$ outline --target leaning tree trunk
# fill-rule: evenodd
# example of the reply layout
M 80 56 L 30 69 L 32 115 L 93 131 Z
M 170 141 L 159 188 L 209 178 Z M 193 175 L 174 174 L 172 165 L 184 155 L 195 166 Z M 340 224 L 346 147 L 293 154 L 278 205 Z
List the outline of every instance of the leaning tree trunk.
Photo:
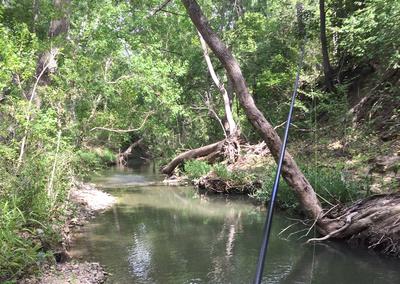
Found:
M 261 134 L 275 160 L 279 160 L 279 154 L 282 143 L 277 133 L 256 106 L 253 99 L 250 95 L 244 78 L 238 63 L 230 51 L 210 27 L 197 2 L 193 0 L 182 0 L 192 21 L 208 45 L 221 62 L 232 82 L 237 95 L 241 104 L 245 111 L 248 118 L 252 124 Z M 313 219 L 318 219 L 322 211 L 321 205 L 312 187 L 298 167 L 291 155 L 286 152 L 282 170 L 282 174 L 287 183 L 295 190 L 302 206 L 309 217 Z
M 116 163 L 117 167 L 121 168 L 125 168 L 127 166 L 128 162 L 129 156 L 132 155 L 133 150 L 143 142 L 143 138 L 140 138 L 140 139 L 130 145 L 125 151 L 121 152 L 119 152 L 116 156 Z
M 362 200 L 334 212 L 333 208 L 324 213 L 314 190 L 296 164 L 290 154 L 286 152 L 282 170 L 282 174 L 285 180 L 296 193 L 300 203 L 308 216 L 315 221 L 318 230 L 324 237 L 312 240 L 317 241 L 331 238 L 346 239 L 366 245 L 370 248 L 376 248 L 389 254 L 400 256 L 400 193 L 375 196 Z M 250 95 L 240 68 L 237 62 L 229 50 L 219 38 L 211 29 L 196 0 L 182 0 L 185 7 L 192 21 L 207 43 L 222 63 L 231 79 L 235 90 L 241 104 L 245 111 L 248 118 L 252 124 L 261 134 L 276 161 L 277 161 L 282 143 L 276 132 L 255 105 L 253 99 Z

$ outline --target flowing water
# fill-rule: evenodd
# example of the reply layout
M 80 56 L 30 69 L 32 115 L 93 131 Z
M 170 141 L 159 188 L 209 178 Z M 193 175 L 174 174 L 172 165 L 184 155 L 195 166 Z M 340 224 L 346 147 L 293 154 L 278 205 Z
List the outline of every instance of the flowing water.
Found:
M 83 229 L 73 247 L 72 255 L 87 260 L 101 262 L 111 274 L 108 279 L 109 283 L 251 283 L 254 273 L 258 255 L 265 212 L 253 205 L 249 199 L 230 198 L 213 196 L 199 196 L 192 187 L 177 187 L 157 185 L 156 181 L 160 181 L 160 177 L 146 170 L 137 169 L 128 171 L 109 170 L 100 177 L 95 179 L 95 183 L 105 187 L 107 191 L 118 198 L 118 203 L 111 209 L 99 216 Z M 289 234 L 306 228 L 299 225 L 290 228 L 279 236 L 281 230 L 296 222 L 290 219 L 283 213 L 275 213 L 274 221 L 263 283 L 385 283 L 400 283 L 400 260 L 380 257 L 363 250 L 352 249 L 344 245 L 326 243 L 315 245 L 304 245 L 304 239 L 298 240 L 307 230 L 289 236 Z

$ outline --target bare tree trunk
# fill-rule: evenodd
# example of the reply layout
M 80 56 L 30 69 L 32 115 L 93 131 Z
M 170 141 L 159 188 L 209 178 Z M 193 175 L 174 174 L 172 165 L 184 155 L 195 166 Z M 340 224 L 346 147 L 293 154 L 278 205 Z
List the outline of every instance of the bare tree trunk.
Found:
M 333 71 L 330 63 L 328 50 L 328 46 L 326 32 L 326 23 L 325 4 L 325 0 L 319 0 L 320 20 L 320 39 L 322 52 L 323 64 L 324 76 L 326 89 L 331 92 L 334 88 L 333 81 Z
M 62 17 L 56 19 L 52 19 L 50 23 L 48 34 L 50 39 L 64 34 L 65 36 L 68 32 L 69 28 L 69 7 L 71 0 L 53 0 L 54 9 L 61 13 Z M 57 57 L 59 53 L 59 47 L 53 47 L 47 51 L 40 55 L 38 61 L 36 69 L 36 77 L 43 72 L 43 74 L 40 80 L 39 85 L 47 85 L 50 83 L 50 79 L 49 75 L 56 72 L 57 68 L 58 68 Z M 36 93 L 35 98 L 35 103 L 39 108 L 41 103 L 40 98 Z M 34 0 L 36 1 L 34 5 L 38 5 L 38 0 Z M 47 70 L 43 71 L 47 64 Z
M 203 51 L 203 54 L 210 74 L 215 84 L 219 90 L 223 98 L 225 111 L 225 115 L 228 123 L 229 131 L 229 135 L 235 135 L 237 130 L 237 126 L 233 118 L 233 116 L 231 108 L 230 99 L 227 90 L 226 90 L 224 85 L 220 80 L 217 75 L 213 67 L 210 56 L 209 55 L 207 45 L 202 36 L 200 32 L 198 32 L 199 37 Z
M 71 0 L 53 0 L 53 7 L 64 15 L 60 18 L 51 20 L 50 26 L 48 34 L 50 38 L 53 38 L 59 36 L 57 35 L 65 34 L 68 32 L 70 23 L 69 22 L 69 7 Z
M 178 165 L 187 160 L 196 158 L 200 157 L 204 157 L 214 153 L 215 152 L 220 152 L 225 142 L 225 140 L 223 140 L 218 142 L 205 146 L 195 149 L 190 150 L 183 153 L 182 153 L 175 158 L 161 170 L 163 174 L 171 175 L 174 170 Z
M 276 161 L 279 157 L 279 153 L 282 143 L 278 135 L 269 122 L 265 118 L 255 105 L 254 101 L 250 94 L 238 63 L 229 50 L 219 38 L 211 29 L 206 19 L 196 1 L 192 0 L 182 0 L 192 21 L 204 39 L 223 65 L 232 81 L 235 90 L 241 104 L 245 111 L 248 118 L 252 124 L 261 134 Z M 322 208 L 312 187 L 298 167 L 294 160 L 289 153 L 286 153 L 282 169 L 282 174 L 287 183 L 293 188 L 297 195 L 303 208 L 309 217 L 313 219 L 318 219 L 322 213 Z

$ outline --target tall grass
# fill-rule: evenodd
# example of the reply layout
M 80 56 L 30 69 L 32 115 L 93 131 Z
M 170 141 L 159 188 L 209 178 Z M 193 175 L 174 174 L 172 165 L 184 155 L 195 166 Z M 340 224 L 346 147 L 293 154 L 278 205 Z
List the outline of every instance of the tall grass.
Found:
M 0 228 L 1 226 L 0 235 L 0 282 L 15 278 L 28 268 L 33 269 L 37 264 L 40 246 L 37 244 L 33 243 L 33 241 L 23 237 L 25 233 L 31 234 L 32 232 L 25 226 L 27 221 L 22 211 L 16 206 L 14 199 L 11 203 L 7 201 L 2 201 L 0 204 Z
M 67 146 L 61 152 L 40 150 L 33 151 L 25 156 L 23 162 L 19 168 L 11 167 L 8 161 L 0 157 L 0 265 L 0 283 L 7 281 L 14 281 L 25 274 L 36 271 L 43 261 L 51 260 L 50 256 L 52 248 L 60 245 L 60 230 L 67 204 L 66 200 L 71 184 L 71 178 L 74 174 L 76 166 L 76 157 Z
M 340 169 L 327 168 L 310 165 L 300 164 L 301 170 L 311 184 L 323 205 L 331 205 L 353 201 L 368 194 L 368 180 L 355 181 L 348 177 L 346 177 Z M 295 193 L 289 187 L 283 179 L 281 179 L 278 194 L 278 202 L 282 208 L 294 209 L 298 207 L 298 202 Z M 276 166 L 265 168 L 265 174 L 262 178 L 263 182 L 262 188 L 255 193 L 254 196 L 259 199 L 265 201 L 269 200 L 275 176 Z

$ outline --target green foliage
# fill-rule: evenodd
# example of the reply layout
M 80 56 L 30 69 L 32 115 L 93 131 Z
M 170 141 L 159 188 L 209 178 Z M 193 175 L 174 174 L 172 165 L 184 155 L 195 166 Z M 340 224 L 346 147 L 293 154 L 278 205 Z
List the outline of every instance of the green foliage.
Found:
M 0 233 L 0 280 L 10 278 L 26 268 L 36 264 L 39 248 L 29 240 L 25 239 L 21 236 L 24 230 L 28 230 L 24 226 L 26 221 L 23 213 L 13 204 L 11 204 L 6 201 L 2 201 L 0 204 L 0 224 L 1 228 Z
M 344 176 L 343 172 L 339 169 L 333 169 L 312 165 L 304 164 L 301 169 L 307 179 L 311 184 L 323 204 L 328 205 L 350 202 L 367 195 L 368 182 L 366 180 L 362 181 L 354 181 L 349 178 Z M 292 209 L 298 209 L 298 200 L 295 194 L 281 178 L 278 194 L 278 202 L 281 208 Z M 265 171 L 266 175 L 262 178 L 263 184 L 262 188 L 255 193 L 252 197 L 265 201 L 269 200 L 273 186 L 276 168 L 274 167 L 268 167 Z
M 69 1 L 68 14 L 70 25 L 68 36 L 48 37 L 50 21 L 65 15 L 54 7 L 52 0 L 41 0 L 37 14 L 30 0 L 9 0 L 0 5 L 0 192 L 1 247 L 2 252 L 0 281 L 21 275 L 24 269 L 41 259 L 35 243 L 21 237 L 25 231 L 43 230 L 44 234 L 41 238 L 51 243 L 56 241 L 57 231 L 50 229 L 62 215 L 73 177 L 87 173 L 113 161 L 116 153 L 141 138 L 148 154 L 153 158 L 166 160 L 183 149 L 194 148 L 223 138 L 220 124 L 205 103 L 205 97 L 211 98 L 214 111 L 219 117 L 224 118 L 223 101 L 217 88 L 211 82 L 196 33 L 188 17 L 179 16 L 186 12 L 178 0 L 168 3 L 168 13 L 160 11 L 155 15 L 149 16 L 154 8 L 160 4 L 158 0 L 118 1 Z M 242 13 L 229 1 L 201 1 L 213 27 L 222 37 L 239 61 L 256 104 L 274 126 L 285 121 L 299 53 L 299 47 L 294 1 L 241 1 Z M 328 38 L 338 39 L 330 44 L 332 65 L 339 70 L 353 70 L 356 65 L 365 62 L 376 63 L 385 69 L 399 69 L 399 2 L 392 0 L 368 0 L 360 4 L 353 1 L 328 1 Z M 336 94 L 330 94 L 320 90 L 321 62 L 319 37 L 318 6 L 315 1 L 306 3 L 306 9 L 312 12 L 307 27 L 309 38 L 306 48 L 305 68 L 301 77 L 302 87 L 296 106 L 295 124 L 307 130 L 315 126 L 317 117 L 326 117 L 335 121 L 350 109 L 347 100 L 349 86 L 346 80 L 336 85 Z M 330 202 L 343 202 L 355 198 L 362 185 L 354 185 L 342 177 L 339 170 L 303 168 L 321 197 Z M 252 172 L 229 171 L 223 163 L 211 166 L 204 162 L 188 161 L 183 168 L 190 178 L 197 178 L 211 171 L 220 177 L 241 184 L 250 182 L 256 178 Z M 57 67 L 38 78 L 37 65 L 39 56 L 54 47 L 58 48 Z M 242 133 L 252 142 L 260 140 L 240 108 L 237 98 L 233 97 L 234 118 L 240 124 Z M 283 184 L 278 198 L 289 208 L 296 204 L 295 196 Z M 261 198 L 267 198 L 273 175 L 273 168 L 267 170 L 263 189 L 255 194 Z M 212 57 L 216 72 L 225 84 L 229 81 L 218 60 Z M 297 132 L 292 133 L 303 139 L 306 132 Z M 35 99 L 30 100 L 35 84 L 36 90 Z M 378 111 L 381 104 L 376 102 L 373 111 Z M 398 114 L 393 112 L 394 128 Z
M 342 44 L 345 49 L 354 56 L 359 58 L 376 60 L 385 69 L 396 69 L 400 67 L 400 53 L 399 49 L 400 45 L 400 41 L 398 35 L 400 32 L 400 28 L 398 24 L 400 21 L 400 5 L 399 1 L 393 0 L 369 0 L 362 2 L 358 2 L 359 8 L 353 15 L 344 21 L 344 24 L 340 31 L 343 36 L 343 40 Z
M 185 161 L 184 170 L 184 174 L 188 176 L 190 179 L 194 180 L 207 175 L 211 174 L 216 177 L 228 183 L 234 187 L 241 188 L 247 187 L 253 183 L 257 179 L 257 175 L 248 170 L 242 171 L 240 170 L 230 171 L 224 163 L 218 163 L 211 165 L 204 161 L 195 160 Z
M 185 162 L 184 167 L 184 171 L 187 176 L 191 179 L 197 179 L 207 174 L 212 168 L 212 166 L 208 164 L 208 163 L 204 161 L 194 160 L 190 160 Z
M 212 169 L 216 176 L 224 180 L 228 180 L 231 179 L 232 174 L 231 173 L 224 164 L 216 163 L 218 164 L 213 165 Z
M 336 203 L 344 203 L 353 201 L 365 195 L 367 187 L 367 181 L 354 181 L 344 175 L 343 171 L 339 169 L 333 169 L 321 167 L 314 167 L 309 165 L 302 167 L 303 172 L 314 188 L 324 204 L 328 202 L 335 204 Z
M 275 166 L 268 166 L 264 169 L 263 174 L 260 178 L 262 182 L 262 187 L 256 191 L 251 195 L 252 197 L 262 201 L 267 202 L 270 198 L 273 186 L 275 176 L 276 168 Z M 297 209 L 298 205 L 298 201 L 293 191 L 288 186 L 285 182 L 281 180 L 279 185 L 279 189 L 277 199 L 280 208 L 285 209 L 292 210 Z

